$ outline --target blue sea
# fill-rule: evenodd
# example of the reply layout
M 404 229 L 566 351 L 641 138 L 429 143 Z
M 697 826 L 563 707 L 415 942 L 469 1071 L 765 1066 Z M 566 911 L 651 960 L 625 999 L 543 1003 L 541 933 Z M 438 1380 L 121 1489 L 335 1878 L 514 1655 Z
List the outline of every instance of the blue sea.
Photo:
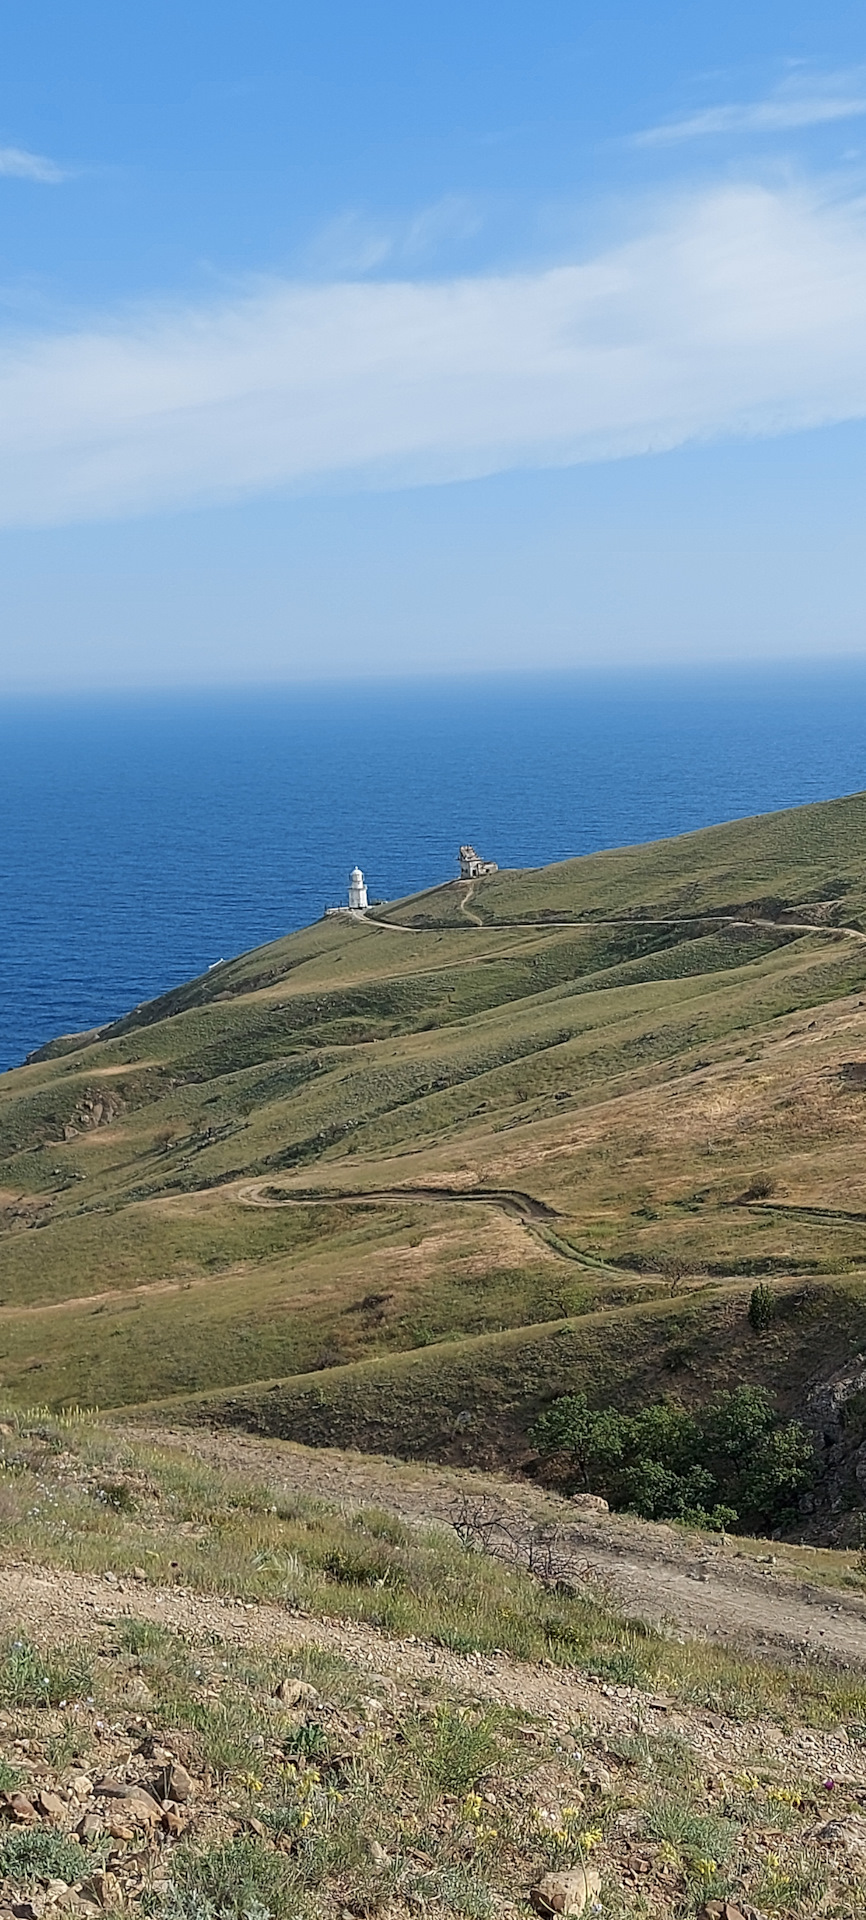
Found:
M 866 663 L 753 669 L 494 677 L 200 693 L 0 701 L 0 1067 L 13 1065 L 52 1036 L 102 1023 L 225 958 L 305 924 L 345 897 L 349 868 L 361 864 L 373 898 L 394 898 L 455 876 L 457 846 L 467 840 L 502 866 L 535 865 L 601 848 L 648 840 L 747 814 L 822 799 L 866 787 Z

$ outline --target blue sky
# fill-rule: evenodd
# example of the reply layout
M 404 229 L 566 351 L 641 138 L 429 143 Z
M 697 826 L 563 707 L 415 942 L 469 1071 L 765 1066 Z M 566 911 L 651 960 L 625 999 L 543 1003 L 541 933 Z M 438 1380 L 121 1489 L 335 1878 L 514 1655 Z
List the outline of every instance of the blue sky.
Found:
M 118 5 L 40 0 L 5 8 L 0 26 L 0 689 L 224 683 L 367 674 L 851 654 L 866 649 L 866 39 L 861 5 L 794 3 L 713 7 L 628 0 L 463 0 L 414 9 L 394 0 Z

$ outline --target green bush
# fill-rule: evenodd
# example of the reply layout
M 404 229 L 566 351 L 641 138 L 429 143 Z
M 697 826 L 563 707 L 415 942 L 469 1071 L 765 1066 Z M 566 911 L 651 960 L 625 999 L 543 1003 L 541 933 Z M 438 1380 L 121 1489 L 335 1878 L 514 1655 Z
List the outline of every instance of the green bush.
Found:
M 591 1409 L 582 1392 L 558 1399 L 540 1419 L 532 1437 L 541 1454 L 566 1456 L 574 1470 L 574 1485 L 605 1496 L 614 1508 L 631 1510 L 651 1520 L 674 1519 L 721 1528 L 739 1521 L 758 1530 L 785 1521 L 795 1507 L 798 1495 L 810 1484 L 816 1463 L 810 1434 L 798 1422 L 783 1422 L 763 1389 L 744 1387 L 718 1395 L 694 1413 L 673 1399 L 655 1403 L 635 1414 L 622 1414 L 611 1408 Z
M 48 1829 L 38 1828 L 12 1831 L 0 1841 L 0 1877 L 19 1884 L 34 1880 L 63 1879 L 69 1884 L 79 1880 L 87 1869 L 87 1857 L 80 1844 Z
M 771 1288 L 764 1283 L 760 1283 L 751 1291 L 748 1313 L 750 1323 L 755 1331 L 759 1333 L 765 1330 L 774 1318 L 776 1313 L 776 1296 Z

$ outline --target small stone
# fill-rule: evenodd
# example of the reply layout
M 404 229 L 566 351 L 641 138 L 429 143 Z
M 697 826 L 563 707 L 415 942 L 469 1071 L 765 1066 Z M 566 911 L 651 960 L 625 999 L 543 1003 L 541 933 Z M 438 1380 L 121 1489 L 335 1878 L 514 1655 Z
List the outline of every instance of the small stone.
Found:
M 43 1789 L 38 1794 L 36 1798 L 36 1806 L 39 1813 L 46 1819 L 56 1822 L 64 1818 L 66 1810 L 66 1803 L 59 1795 Z
M 284 1705 L 291 1708 L 303 1704 L 315 1704 L 320 1698 L 317 1689 L 307 1682 L 292 1678 L 286 1678 L 280 1682 L 274 1691 L 274 1697 Z
M 83 1842 L 88 1843 L 94 1840 L 104 1832 L 102 1819 L 93 1811 L 87 1811 L 77 1825 L 75 1831 Z
M 173 1760 L 163 1771 L 156 1784 L 161 1790 L 160 1798 L 185 1805 L 191 1796 L 193 1783 L 190 1773 L 179 1761 Z
M 369 1854 L 372 1865 L 379 1870 L 383 1870 L 391 1864 L 390 1856 L 377 1840 L 373 1839 L 369 1844 Z
M 28 1797 L 20 1791 L 14 1791 L 4 1796 L 6 1807 L 16 1821 L 22 1824 L 33 1824 L 39 1819 L 36 1808 Z
M 120 1892 L 119 1883 L 115 1876 L 105 1871 L 97 1870 L 81 1883 L 79 1891 L 86 1900 L 92 1900 L 100 1909 L 105 1909 L 116 1903 Z
M 74 1772 L 67 1777 L 66 1783 L 71 1793 L 79 1800 L 87 1800 L 93 1792 L 93 1782 L 90 1776 L 83 1772 Z
M 188 1824 L 188 1820 L 182 1815 L 169 1807 L 162 1815 L 162 1825 L 165 1831 L 175 1838 L 182 1834 Z M 263 1838 L 266 1831 L 261 1822 L 253 1821 L 247 1824 Z
M 600 1876 L 594 1869 L 577 1866 L 569 1869 L 545 1874 L 530 1896 L 533 1907 L 547 1920 L 556 1915 L 575 1916 L 582 1914 L 589 1903 L 600 1892 Z
M 700 1911 L 699 1920 L 745 1920 L 745 1916 L 739 1906 L 727 1900 L 719 1900 L 713 1899 L 707 1901 Z
M 608 1501 L 601 1496 L 580 1492 L 572 1496 L 570 1504 L 576 1511 L 599 1515 L 608 1514 L 610 1510 Z
M 145 1569 L 139 1566 L 133 1567 L 133 1576 L 136 1580 L 143 1581 L 147 1581 L 147 1573 Z

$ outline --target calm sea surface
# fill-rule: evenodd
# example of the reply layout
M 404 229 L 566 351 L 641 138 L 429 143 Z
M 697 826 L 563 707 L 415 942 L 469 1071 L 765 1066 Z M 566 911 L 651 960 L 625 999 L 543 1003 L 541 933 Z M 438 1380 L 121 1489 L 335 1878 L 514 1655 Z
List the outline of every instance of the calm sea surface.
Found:
M 345 896 L 348 870 L 357 861 L 365 869 L 372 897 L 392 898 L 455 876 L 457 848 L 466 839 L 503 866 L 539 864 L 585 851 L 651 839 L 750 813 L 821 799 L 866 787 L 866 664 L 754 671 L 511 677 L 314 689 L 0 702 L 0 1067 L 10 1066 L 55 1034 L 99 1024 L 224 958 L 309 922 Z

